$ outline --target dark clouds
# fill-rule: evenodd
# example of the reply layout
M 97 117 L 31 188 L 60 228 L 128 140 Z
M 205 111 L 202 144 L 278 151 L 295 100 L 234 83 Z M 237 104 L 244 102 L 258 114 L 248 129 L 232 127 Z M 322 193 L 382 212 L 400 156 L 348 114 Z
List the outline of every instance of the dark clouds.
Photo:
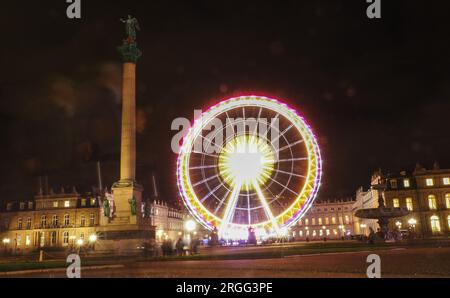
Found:
M 367 184 L 372 170 L 381 167 L 394 171 L 413 167 L 416 161 L 431 166 L 434 160 L 439 160 L 442 166 L 450 166 L 448 119 L 450 97 L 449 52 L 447 10 L 440 4 L 421 1 L 383 1 L 382 20 L 368 20 L 365 16 L 365 0 L 336 1 L 83 1 L 83 20 L 68 20 L 65 16 L 65 0 L 3 3 L 0 12 L 1 48 L 0 99 L 1 133 L 5 144 L 0 151 L 5 158 L 1 171 L 1 191 L 5 198 L 31 195 L 36 175 L 48 173 L 53 186 L 77 184 L 86 187 L 95 183 L 95 160 L 103 160 L 106 183 L 110 185 L 118 176 L 120 117 L 120 60 L 115 48 L 120 42 L 124 31 L 118 18 L 131 13 L 139 18 L 142 30 L 137 38 L 144 55 L 138 65 L 138 171 L 141 182 L 148 186 L 152 170 L 158 172 L 165 197 L 175 200 L 176 186 L 174 182 L 175 155 L 170 152 L 171 120 L 181 116 L 193 118 L 193 110 L 208 106 L 221 98 L 252 92 L 286 99 L 304 114 L 319 137 L 324 159 L 324 185 L 321 194 L 327 196 L 350 194 L 361 184 Z

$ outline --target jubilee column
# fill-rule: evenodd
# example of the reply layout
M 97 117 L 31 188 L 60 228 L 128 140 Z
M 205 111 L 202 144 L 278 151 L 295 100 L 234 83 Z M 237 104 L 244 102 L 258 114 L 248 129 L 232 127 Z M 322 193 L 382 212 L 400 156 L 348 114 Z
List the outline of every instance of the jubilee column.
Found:
M 137 46 L 136 37 L 136 32 L 139 28 L 137 19 L 130 16 L 126 19 L 120 19 L 125 24 L 126 34 L 126 38 L 118 49 L 122 57 L 123 63 L 122 88 L 122 116 L 121 139 L 120 172 L 120 180 L 113 185 L 113 191 L 115 206 L 115 215 L 110 223 L 119 225 L 128 224 L 139 224 L 138 219 L 140 218 L 142 195 L 142 187 L 136 181 L 136 94 L 135 90 L 136 84 L 136 64 L 142 53 Z

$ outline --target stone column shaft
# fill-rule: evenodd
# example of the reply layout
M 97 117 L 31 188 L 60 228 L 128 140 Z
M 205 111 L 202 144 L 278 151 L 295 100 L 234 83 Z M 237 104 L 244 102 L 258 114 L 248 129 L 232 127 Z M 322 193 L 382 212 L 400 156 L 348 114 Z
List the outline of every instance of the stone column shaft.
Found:
M 135 135 L 136 131 L 136 121 L 135 119 L 136 115 L 135 108 L 136 104 L 135 99 L 135 77 L 136 63 L 126 62 L 123 65 L 122 102 L 122 120 L 121 145 L 120 181 L 135 181 L 136 144 L 136 139 Z

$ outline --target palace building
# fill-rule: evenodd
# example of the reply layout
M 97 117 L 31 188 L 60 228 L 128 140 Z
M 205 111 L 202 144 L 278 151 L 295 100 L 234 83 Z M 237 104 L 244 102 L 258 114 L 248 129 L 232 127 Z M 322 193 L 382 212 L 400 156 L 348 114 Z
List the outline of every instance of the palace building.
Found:
M 2 243 L 0 251 L 14 252 L 16 254 L 26 253 L 42 249 L 50 249 L 61 250 L 82 247 L 98 251 L 109 250 L 103 244 L 105 240 L 105 236 L 103 232 L 103 227 L 108 225 L 109 218 L 105 217 L 100 203 L 101 199 L 91 194 L 81 195 L 74 188 L 69 194 L 63 190 L 59 193 L 39 194 L 29 201 L 10 202 L 0 206 L 0 239 Z M 166 203 L 160 200 L 146 200 L 149 204 L 149 225 L 156 229 L 155 241 L 159 243 L 167 239 L 177 240 L 184 232 L 184 223 L 188 217 L 187 211 L 171 207 Z
M 400 218 L 391 221 L 391 229 L 396 227 L 402 230 L 410 230 L 414 232 L 417 237 L 429 237 L 446 236 L 450 235 L 450 169 L 440 169 L 436 162 L 432 169 L 426 169 L 418 164 L 412 173 L 401 172 L 399 175 L 387 175 L 387 187 L 384 196 L 386 207 L 405 207 L 410 211 L 410 215 Z
M 98 233 L 97 228 L 99 227 L 101 219 L 98 199 L 94 196 L 88 195 L 82 196 L 74 189 L 69 193 L 62 192 L 57 194 L 52 193 L 44 195 L 37 195 L 33 200 L 18 202 L 10 202 L 2 206 L 0 216 L 0 235 L 3 243 L 3 250 L 8 250 L 16 252 L 26 252 L 35 250 L 38 248 L 67 248 L 84 245 L 97 240 Z
M 311 208 L 301 220 L 299 220 L 295 226 L 291 227 L 292 235 L 295 240 L 320 240 L 326 237 L 328 239 L 337 239 L 348 238 L 355 234 L 355 221 L 353 209 L 355 202 L 354 198 L 345 198 L 347 199 L 319 200 L 314 202 Z

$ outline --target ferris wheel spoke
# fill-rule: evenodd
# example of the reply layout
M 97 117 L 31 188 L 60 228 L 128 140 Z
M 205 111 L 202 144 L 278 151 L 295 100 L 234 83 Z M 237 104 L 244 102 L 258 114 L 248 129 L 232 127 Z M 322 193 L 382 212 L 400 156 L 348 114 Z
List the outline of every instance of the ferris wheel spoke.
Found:
M 206 200 L 212 195 L 221 187 L 223 186 L 222 182 L 219 184 L 204 197 L 201 200 L 202 203 Z
M 217 166 L 215 165 L 206 165 L 204 166 L 196 166 L 188 168 L 191 170 L 205 169 L 214 168 Z
M 192 151 L 192 153 L 203 155 L 209 156 L 214 158 L 218 158 L 218 155 L 216 154 L 210 154 L 202 152 L 196 151 Z
M 258 128 L 259 121 L 261 116 L 262 110 L 262 108 L 260 107 L 257 118 L 256 123 L 256 124 L 253 131 L 253 135 L 256 135 Z
M 218 174 L 216 174 L 208 178 L 202 180 L 194 184 L 193 183 L 193 187 L 195 187 L 202 184 L 207 182 L 216 178 L 218 178 Z
M 221 152 L 219 151 L 223 148 L 222 147 L 216 144 L 216 143 L 209 139 L 201 135 L 200 135 L 202 139 L 207 140 L 205 141 L 209 142 L 209 144 L 217 148 L 219 150 L 216 152 Z
M 302 140 L 296 140 L 298 141 L 289 144 L 281 148 L 280 148 L 277 150 L 275 151 L 279 152 L 292 147 L 296 145 L 305 142 Z
M 303 157 L 301 158 L 295 158 L 283 159 L 279 159 L 278 162 L 286 162 L 297 161 L 301 161 L 308 160 L 308 158 L 307 157 Z
M 215 209 L 214 213 L 217 214 L 217 213 L 225 201 L 231 191 L 231 190 L 227 188 L 227 190 L 225 194 L 221 200 L 220 201 L 218 205 Z
M 292 124 L 291 124 L 273 140 L 272 141 L 273 144 L 275 142 L 283 136 L 293 127 L 295 126 Z
M 269 177 L 269 179 L 281 186 L 297 196 L 299 194 L 297 193 L 291 189 L 286 185 L 284 185 L 271 177 Z
M 251 222 L 251 216 L 250 201 L 250 194 L 248 190 L 247 191 L 247 209 L 248 223 L 250 226 Z
M 279 228 L 275 218 L 265 197 L 260 187 L 258 182 L 254 181 L 253 183 L 253 187 L 254 187 L 257 193 L 259 199 L 262 205 L 267 217 L 270 221 L 272 224 L 272 226 L 278 234 L 279 230 Z
M 294 173 L 281 170 L 277 169 L 274 169 L 275 172 L 281 173 L 296 177 L 302 178 L 306 178 L 306 176 Z
M 219 231 L 219 233 L 223 234 L 227 229 L 230 222 L 232 221 L 235 211 L 241 188 L 241 183 L 237 183 L 239 184 L 236 184 L 230 196 L 227 204 L 226 207 Z

